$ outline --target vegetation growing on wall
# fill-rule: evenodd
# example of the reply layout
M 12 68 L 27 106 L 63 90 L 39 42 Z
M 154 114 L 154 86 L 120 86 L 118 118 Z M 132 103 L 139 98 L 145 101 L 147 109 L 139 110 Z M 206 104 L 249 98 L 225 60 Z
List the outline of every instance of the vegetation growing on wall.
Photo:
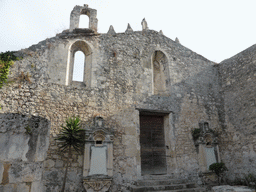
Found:
M 203 136 L 204 135 L 204 131 L 202 129 L 198 128 L 193 128 L 191 131 L 192 136 L 194 141 L 196 141 L 198 138 Z M 218 137 L 219 133 L 218 132 L 213 130 L 214 129 L 210 129 L 206 132 L 212 133 L 215 137 Z
M 19 60 L 20 58 L 15 56 L 13 53 L 15 52 L 6 51 L 8 52 L 2 53 L 1 51 L 0 56 L 0 90 L 3 86 L 5 82 L 6 84 L 8 77 L 9 73 L 9 69 L 12 64 L 13 66 L 14 61 Z M 1 110 L 1 106 L 0 108 Z
M 25 133 L 29 135 L 32 135 L 32 131 L 30 127 L 29 126 L 29 125 L 25 127 L 26 132 Z
M 30 75 L 28 71 L 26 74 L 22 71 L 21 72 L 17 79 L 19 82 L 23 82 L 26 81 L 30 83 L 31 83 L 30 77 L 32 76 Z
M 66 164 L 66 168 L 64 176 L 63 183 L 62 187 L 61 192 L 64 192 L 65 188 L 66 181 L 68 168 L 70 163 L 69 161 L 71 158 L 72 154 L 72 147 L 77 153 L 81 153 L 82 150 L 84 146 L 84 133 L 83 135 L 84 130 L 81 128 L 80 121 L 79 117 L 71 117 L 66 120 L 66 124 L 61 126 L 62 128 L 60 131 L 60 133 L 56 139 L 59 143 L 60 148 L 62 152 L 68 151 L 68 158 Z
M 9 73 L 9 69 L 12 64 L 13 66 L 14 61 L 19 60 L 20 58 L 15 56 L 13 52 L 7 51 L 9 52 L 1 53 L 0 54 L 0 90 L 3 86 L 3 84 L 7 82 L 8 77 Z
M 227 166 L 226 168 L 225 163 L 221 162 L 222 163 L 214 163 L 209 166 L 209 170 L 213 171 L 217 176 L 218 178 L 218 182 L 220 185 L 221 180 L 220 182 L 222 175 L 223 177 L 223 173 L 226 171 L 228 171 Z
M 256 175 L 252 173 L 248 173 L 250 174 L 244 174 L 244 176 L 240 178 L 236 177 L 235 180 L 229 182 L 231 183 L 228 184 L 235 185 L 240 185 L 249 186 L 247 187 L 252 188 L 256 190 Z
M 194 140 L 197 140 L 201 135 L 201 129 L 199 128 L 195 128 L 191 130 L 192 136 Z

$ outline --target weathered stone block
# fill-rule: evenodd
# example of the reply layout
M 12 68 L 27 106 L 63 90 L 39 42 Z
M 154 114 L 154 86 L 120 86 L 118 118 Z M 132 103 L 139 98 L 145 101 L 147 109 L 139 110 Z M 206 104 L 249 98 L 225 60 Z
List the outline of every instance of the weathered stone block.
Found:
M 45 167 L 49 168 L 54 166 L 54 161 L 47 160 L 46 162 L 45 160 Z M 64 163 L 62 160 L 56 160 L 55 167 L 58 168 L 63 167 Z
M 125 127 L 125 131 L 126 135 L 136 135 L 136 127 L 132 126 L 133 127 Z
M 17 184 L 17 192 L 30 192 L 31 190 L 31 183 L 21 183 Z
M 54 191 L 58 192 L 61 188 L 62 184 L 63 184 L 64 170 L 59 170 L 55 169 L 51 171 L 46 171 L 44 174 L 44 183 L 46 186 L 44 190 L 47 192 L 50 192 Z M 76 190 L 79 191 L 83 191 L 82 181 L 81 177 L 82 173 L 80 174 L 76 172 L 72 171 L 69 171 L 67 177 L 66 191 L 72 191 Z
M 0 123 L 2 128 L 4 127 L 5 132 L 0 132 L 0 154 L 1 152 L 0 160 L 5 161 L 17 160 L 30 161 L 41 161 L 45 159 L 46 153 L 49 143 L 49 121 L 39 117 L 34 117 L 28 118 L 27 116 L 23 116 L 19 114 L 5 113 L 7 114 L 0 114 Z M 6 123 L 6 119 L 10 119 L 10 123 Z
M 25 164 L 19 163 L 12 163 L 12 164 L 9 170 L 9 183 L 14 183 L 27 182 L 40 181 L 42 177 L 43 168 L 41 162 L 37 163 L 23 163 Z
M 137 149 L 137 140 L 135 136 L 125 135 L 122 138 L 122 142 L 126 147 L 125 151 L 125 155 L 129 157 L 133 157 L 136 156 L 138 150 Z
M 9 184 L 5 185 L 0 185 L 0 191 L 3 192 L 17 192 L 17 184 Z
M 50 159 L 49 159 L 45 161 L 44 162 L 44 167 L 46 168 L 50 168 L 54 167 L 55 163 L 56 162 Z
M 44 192 L 43 189 L 43 185 L 41 181 L 35 181 L 37 182 L 32 182 L 31 188 L 31 192 Z
M 0 147 L 0 152 L 2 155 L 0 156 L 0 160 L 5 161 L 17 159 L 22 159 L 26 160 L 25 155 L 28 149 L 27 144 L 29 139 L 24 137 L 21 135 L 13 134 L 15 135 L 10 135 L 10 133 L 2 134 L 0 132 L 0 143 L 1 149 Z

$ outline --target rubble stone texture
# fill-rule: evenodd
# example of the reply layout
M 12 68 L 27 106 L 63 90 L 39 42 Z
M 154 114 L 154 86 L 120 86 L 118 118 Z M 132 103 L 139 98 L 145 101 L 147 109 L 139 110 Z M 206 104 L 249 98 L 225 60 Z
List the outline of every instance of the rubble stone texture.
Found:
M 229 170 L 229 174 L 230 179 L 234 179 L 236 177 L 240 178 L 245 174 L 252 173 L 256 173 L 256 164 L 255 166 L 256 158 L 256 119 L 255 112 L 256 108 L 255 97 L 256 89 L 255 85 L 256 81 L 256 70 L 255 66 L 256 62 L 256 45 L 254 45 L 249 48 L 229 59 L 222 61 L 219 66 L 220 78 L 220 97 L 224 104 L 222 111 L 223 115 L 220 121 L 223 130 L 220 148 L 222 160 L 226 163 Z
M 2 108 L 0 118 L 0 191 L 15 191 L 18 187 L 20 191 L 44 191 L 51 192 L 60 190 L 63 181 L 65 161 L 67 157 L 67 153 L 61 153 L 55 139 L 66 119 L 72 116 L 79 116 L 82 121 L 83 128 L 87 129 L 95 116 L 101 116 L 105 121 L 106 125 L 114 131 L 113 155 L 114 173 L 111 191 L 124 191 L 135 181 L 141 178 L 140 115 L 145 113 L 160 114 L 164 116 L 164 134 L 166 149 L 166 156 L 167 174 L 175 178 L 185 178 L 196 181 L 200 180 L 199 175 L 199 156 L 191 134 L 191 129 L 199 127 L 199 122 L 208 122 L 210 128 L 220 132 L 220 158 L 227 166 L 229 170 L 227 174 L 230 179 L 249 173 L 256 173 L 255 163 L 256 159 L 255 109 L 256 49 L 255 45 L 235 56 L 218 64 L 210 61 L 180 44 L 153 30 L 133 31 L 128 26 L 128 31 L 123 33 L 115 33 L 112 26 L 109 33 L 103 34 L 97 33 L 97 24 L 96 11 L 86 6 L 76 6 L 71 14 L 71 20 L 70 29 L 30 47 L 16 52 L 15 55 L 24 57 L 12 66 L 9 78 L 13 82 L 4 86 L 0 91 L 0 104 Z M 67 178 L 66 191 L 83 191 L 82 179 L 83 159 L 83 154 L 73 153 Z M 72 81 L 74 58 L 75 51 L 82 51 L 85 55 L 84 81 L 80 82 Z M 90 14 L 86 11 L 91 11 L 89 29 L 78 29 L 79 19 L 79 14 Z M 28 125 L 31 129 L 32 134 L 26 133 Z M 21 78 L 23 73 L 27 78 Z

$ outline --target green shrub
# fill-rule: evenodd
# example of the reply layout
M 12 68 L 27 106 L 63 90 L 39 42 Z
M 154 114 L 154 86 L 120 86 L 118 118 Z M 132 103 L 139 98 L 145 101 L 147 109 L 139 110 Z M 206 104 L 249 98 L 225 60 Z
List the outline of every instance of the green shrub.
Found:
M 7 82 L 8 77 L 9 73 L 9 69 L 12 64 L 13 66 L 14 61 L 21 59 L 17 57 L 16 57 L 13 52 L 8 52 L 10 51 L 4 53 L 0 53 L 0 88 L 2 88 L 3 84 Z
M 25 127 L 26 132 L 25 133 L 29 135 L 32 135 L 32 130 L 29 126 L 29 125 Z
M 226 168 L 225 163 L 221 162 L 222 163 L 214 163 L 209 166 L 209 170 L 213 171 L 218 177 L 218 182 L 220 185 L 220 180 L 222 176 L 222 174 L 226 171 L 228 171 L 227 166 Z
M 226 171 L 228 171 L 227 166 L 226 168 L 225 163 L 221 162 L 222 163 L 214 163 L 209 166 L 209 170 L 214 171 L 212 172 L 216 173 L 217 176 L 219 176 Z
M 244 176 L 245 184 L 249 187 L 256 189 L 256 175 L 250 173 L 250 174 Z
M 191 130 L 192 135 L 194 140 L 196 140 L 200 137 L 201 133 L 201 129 L 199 128 L 195 128 Z

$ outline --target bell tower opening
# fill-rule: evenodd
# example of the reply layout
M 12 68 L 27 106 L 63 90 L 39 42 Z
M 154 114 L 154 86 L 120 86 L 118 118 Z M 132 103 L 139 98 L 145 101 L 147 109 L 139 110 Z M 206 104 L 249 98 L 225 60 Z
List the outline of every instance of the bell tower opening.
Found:
M 79 28 L 89 28 L 89 17 L 86 15 L 80 15 L 79 24 Z
M 71 32 L 75 30 L 77 28 L 84 28 L 89 29 L 94 32 L 97 32 L 97 26 L 98 22 L 97 15 L 97 10 L 89 8 L 90 7 L 86 4 L 83 6 L 75 6 L 72 11 L 70 15 L 70 27 L 69 31 Z M 86 19 L 83 18 L 85 17 Z

